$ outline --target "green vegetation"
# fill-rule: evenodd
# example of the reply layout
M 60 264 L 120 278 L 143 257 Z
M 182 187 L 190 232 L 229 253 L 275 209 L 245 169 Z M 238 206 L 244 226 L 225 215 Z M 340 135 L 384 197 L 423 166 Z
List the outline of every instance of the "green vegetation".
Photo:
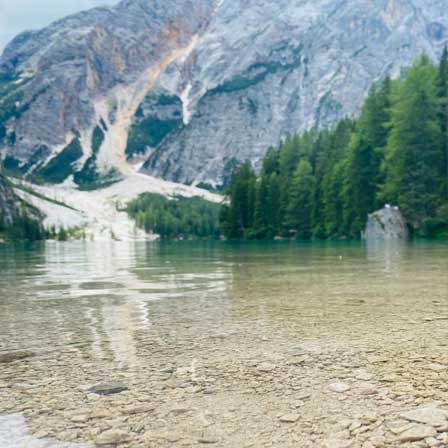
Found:
M 0 172 L 0 193 L 7 197 L 0 197 L 0 239 L 11 240 L 39 240 L 47 238 L 47 234 L 40 223 L 40 218 L 38 212 L 33 208 L 14 195 L 11 184 L 7 178 Z
M 92 150 L 93 155 L 97 155 L 105 137 L 103 130 L 98 126 L 96 126 L 93 132 L 92 136 L 92 140 L 91 144 Z
M 220 205 L 209 202 L 199 197 L 189 198 L 177 197 L 171 200 L 158 194 L 144 193 L 128 205 L 127 210 L 128 214 L 136 221 L 136 225 L 148 232 L 159 234 L 162 239 L 178 239 L 182 238 L 187 239 L 207 239 L 219 237 L 219 217 Z
M 7 240 L 24 240 L 37 241 L 46 239 L 49 235 L 45 231 L 39 221 L 28 212 L 27 208 L 23 206 L 20 212 L 14 215 L 12 224 L 8 225 L 4 221 L 0 219 L 0 238 Z
M 119 180 L 120 176 L 117 170 L 113 169 L 104 174 L 98 172 L 97 165 L 97 157 L 101 146 L 104 141 L 105 136 L 101 126 L 96 126 L 93 132 L 91 145 L 92 149 L 92 155 L 89 157 L 80 171 L 74 174 L 74 182 L 78 185 L 80 190 L 88 191 L 107 187 Z M 104 121 L 102 125 L 105 126 Z
M 19 178 L 23 176 L 24 172 L 24 167 L 21 166 L 20 161 L 9 155 L 7 155 L 3 160 L 2 165 L 2 169 L 6 175 Z
M 36 179 L 42 179 L 45 181 L 52 183 L 63 183 L 74 171 L 73 165 L 83 154 L 82 148 L 78 138 L 74 138 L 68 146 L 64 148 L 61 152 L 49 161 L 48 164 L 41 168 L 35 173 L 33 173 Z
M 198 188 L 209 191 L 214 193 L 219 194 L 223 193 L 223 187 L 221 186 L 215 186 L 209 183 L 205 182 L 201 182 L 196 185 L 197 189 Z
M 172 95 L 162 94 L 158 96 L 158 105 L 165 106 L 177 105 L 181 105 L 181 102 L 178 96 Z
M 448 51 L 445 50 L 440 66 L 436 66 L 424 55 L 397 80 L 386 79 L 381 83 L 372 87 L 357 120 L 344 119 L 331 129 L 308 131 L 301 135 L 289 136 L 277 149 L 269 148 L 263 162 L 262 170 L 257 177 L 248 161 L 234 171 L 228 191 L 230 204 L 222 207 L 220 222 L 222 233 L 229 238 L 270 239 L 278 236 L 302 239 L 319 238 L 359 238 L 369 214 L 387 203 L 398 204 L 415 236 L 439 237 L 448 235 Z
M 206 95 L 213 95 L 223 93 L 236 92 L 242 90 L 244 90 L 261 82 L 269 75 L 281 71 L 287 71 L 300 66 L 301 62 L 300 55 L 302 51 L 302 46 L 293 49 L 292 62 L 288 63 L 280 62 L 270 62 L 256 63 L 247 68 L 245 75 L 239 75 L 208 91 Z
M 168 134 L 183 124 L 182 119 L 170 119 L 164 120 L 152 115 L 151 115 L 133 124 L 130 129 L 126 151 L 127 158 L 130 158 L 137 154 L 145 153 L 147 146 L 154 148 L 157 147 Z
M 106 188 L 121 180 L 122 178 L 121 174 L 116 168 L 112 168 L 108 171 L 104 173 L 99 173 L 96 168 L 95 161 L 93 161 L 89 158 L 86 164 L 90 161 L 90 166 L 85 166 L 82 171 L 75 174 L 74 179 L 80 190 L 85 191 L 91 191 Z

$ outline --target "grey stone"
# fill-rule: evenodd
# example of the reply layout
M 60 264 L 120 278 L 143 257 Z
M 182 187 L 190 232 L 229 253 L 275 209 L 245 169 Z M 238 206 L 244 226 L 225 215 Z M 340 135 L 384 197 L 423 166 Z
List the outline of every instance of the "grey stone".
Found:
M 325 448 L 349 448 L 353 447 L 354 443 L 354 441 L 350 440 L 339 440 L 336 439 L 332 440 L 326 441 Z
M 300 415 L 298 414 L 288 414 L 280 417 L 280 422 L 285 423 L 295 423 L 300 419 Z
M 101 384 L 94 386 L 87 390 L 89 391 L 89 392 L 94 394 L 107 396 L 108 395 L 112 395 L 116 394 L 129 390 L 128 387 L 120 383 L 104 383 L 106 384 Z
M 329 389 L 333 392 L 340 393 L 344 393 L 349 391 L 350 390 L 350 386 L 348 384 L 341 382 L 333 382 L 329 384 Z
M 273 364 L 267 363 L 262 363 L 257 367 L 257 371 L 261 373 L 269 373 L 275 370 L 276 368 L 277 367 Z
M 398 439 L 402 442 L 412 442 L 419 441 L 424 439 L 431 438 L 437 435 L 437 431 L 431 426 L 415 424 L 410 428 L 404 432 L 399 435 Z
M 434 407 L 420 407 L 420 408 L 407 412 L 401 414 L 401 417 L 407 420 L 419 423 L 427 424 L 436 427 L 441 427 L 447 425 L 448 416 L 448 412 Z
M 363 238 L 369 241 L 380 240 L 404 240 L 409 237 L 406 222 L 401 212 L 397 207 L 386 205 L 384 208 L 369 215 L 365 230 L 363 233 Z
M 5 363 L 11 363 L 13 362 L 23 360 L 34 356 L 36 355 L 32 352 L 28 351 L 14 351 L 16 352 L 12 352 L 4 353 L 0 354 L 0 364 Z
M 120 430 L 108 430 L 98 436 L 95 441 L 96 445 L 110 445 L 119 444 L 131 441 L 131 436 L 125 432 Z

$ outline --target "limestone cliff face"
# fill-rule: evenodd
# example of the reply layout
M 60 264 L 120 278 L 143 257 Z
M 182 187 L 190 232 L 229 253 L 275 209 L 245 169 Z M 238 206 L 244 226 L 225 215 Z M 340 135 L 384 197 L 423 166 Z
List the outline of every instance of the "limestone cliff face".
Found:
M 36 172 L 75 140 L 75 144 L 57 162 L 68 164 L 75 171 L 82 168 L 83 164 L 92 153 L 93 130 L 98 126 L 107 134 L 103 140 L 105 155 L 97 155 L 98 164 L 117 166 L 122 169 L 127 132 L 138 106 L 166 66 L 187 51 L 194 36 L 206 27 L 214 7 L 213 0 L 159 0 L 155 1 L 125 0 L 113 8 L 97 8 L 65 18 L 40 31 L 21 34 L 7 46 L 0 60 L 0 107 L 7 112 L 0 115 L 0 135 L 6 152 L 22 163 L 23 170 Z M 82 155 L 72 148 L 82 148 Z
M 221 184 L 237 160 L 251 159 L 258 166 L 265 149 L 287 135 L 317 125 L 324 126 L 343 116 L 356 113 L 371 83 L 387 74 L 397 75 L 423 51 L 435 58 L 439 55 L 447 37 L 448 11 L 444 0 L 187 0 L 126 0 L 112 8 L 98 8 L 66 18 L 41 31 L 21 34 L 8 46 L 0 60 L 0 102 L 8 100 L 12 112 L 0 122 L 0 135 L 3 149 L 21 164 L 21 170 L 39 173 L 45 164 L 70 163 L 71 171 L 80 171 L 91 156 L 100 172 L 115 166 L 124 173 L 135 162 L 142 172 L 185 183 Z M 91 141 L 96 127 L 104 134 L 97 151 Z M 74 139 L 78 141 L 81 152 L 63 152 Z

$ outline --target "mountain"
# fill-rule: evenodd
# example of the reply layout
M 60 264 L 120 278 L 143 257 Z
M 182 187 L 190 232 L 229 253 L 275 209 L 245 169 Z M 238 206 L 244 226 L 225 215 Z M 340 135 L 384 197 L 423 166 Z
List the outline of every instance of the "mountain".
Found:
M 325 126 L 344 116 L 357 113 L 371 83 L 389 74 L 396 76 L 423 51 L 433 58 L 439 57 L 447 37 L 448 11 L 444 0 L 177 0 L 124 0 L 115 7 L 97 8 L 65 18 L 42 30 L 22 33 L 8 45 L 0 60 L 0 134 L 2 151 L 7 154 L 6 169 L 27 172 L 32 178 L 58 183 L 66 181 L 73 173 L 75 182 L 82 187 L 91 188 L 138 169 L 144 173 L 182 183 L 219 185 L 226 181 L 237 161 L 250 159 L 258 166 L 266 149 L 289 134 L 314 126 Z

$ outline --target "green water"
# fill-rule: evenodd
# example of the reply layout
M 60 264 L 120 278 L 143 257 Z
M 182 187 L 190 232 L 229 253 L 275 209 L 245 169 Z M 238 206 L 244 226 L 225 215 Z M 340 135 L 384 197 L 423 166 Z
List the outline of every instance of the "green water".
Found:
M 246 310 L 237 318 L 252 321 L 271 319 L 270 325 L 276 325 L 284 319 L 284 306 L 301 313 L 308 309 L 343 315 L 351 302 L 369 309 L 369 313 L 385 318 L 391 306 L 415 307 L 423 310 L 435 300 L 448 299 L 448 243 L 383 244 L 367 245 L 360 243 L 309 244 L 281 243 L 99 243 L 72 242 L 29 245 L 0 245 L 0 350 L 35 348 L 81 342 L 93 345 L 92 332 L 98 337 L 120 326 L 120 309 L 127 310 L 123 315 L 127 333 L 145 331 L 158 326 L 162 319 L 172 319 L 174 325 L 180 315 L 186 319 L 206 319 L 212 325 L 220 325 L 219 317 L 237 310 Z M 108 331 L 108 317 L 111 313 L 117 320 Z
M 448 243 L 375 244 L 349 243 L 316 244 L 280 243 L 109 243 L 73 242 L 36 245 L 0 245 L 0 354 L 28 349 L 36 356 L 0 366 L 0 448 L 6 447 L 13 436 L 17 447 L 41 447 L 26 436 L 26 429 L 17 429 L 15 437 L 8 431 L 24 417 L 30 431 L 40 437 L 92 446 L 99 434 L 112 427 L 125 432 L 130 441 L 122 447 L 202 446 L 200 440 L 213 440 L 216 447 L 254 446 L 302 447 L 326 447 L 338 419 L 367 415 L 366 421 L 379 421 L 358 435 L 360 445 L 381 430 L 392 442 L 396 436 L 388 430 L 401 412 L 432 398 L 448 407 L 448 390 L 445 372 L 448 367 Z M 130 391 L 105 399 L 93 397 L 86 392 L 90 386 L 110 381 L 123 382 Z M 123 415 L 121 409 L 143 403 L 156 409 L 149 414 Z M 300 418 L 293 430 L 284 431 L 278 416 L 292 413 Z M 334 380 L 347 382 L 351 389 L 343 397 L 328 390 Z

